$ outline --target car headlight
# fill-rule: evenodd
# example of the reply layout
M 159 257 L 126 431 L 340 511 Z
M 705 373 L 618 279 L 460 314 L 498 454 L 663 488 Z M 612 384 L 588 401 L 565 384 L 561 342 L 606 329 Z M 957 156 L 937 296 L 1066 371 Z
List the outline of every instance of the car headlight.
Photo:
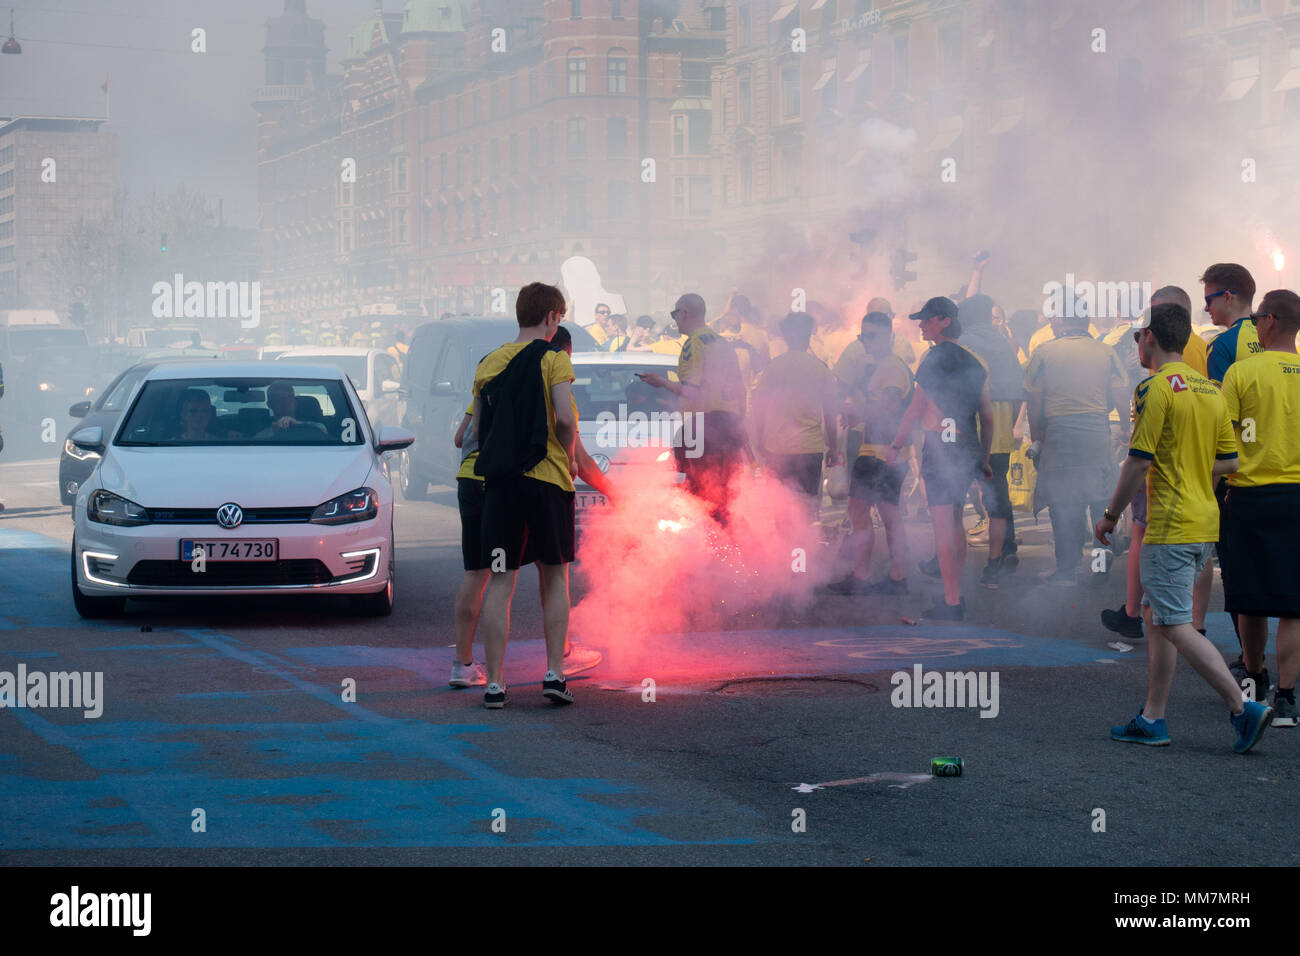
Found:
M 378 511 L 377 494 L 372 488 L 363 487 L 330 500 L 315 509 L 310 519 L 312 523 L 325 524 L 338 524 L 368 520 L 377 516 Z
M 138 504 L 113 493 L 101 489 L 94 492 L 89 499 L 87 509 L 87 516 L 90 520 L 116 526 L 136 526 L 148 524 L 151 520 L 148 511 Z
M 70 439 L 65 440 L 64 452 L 70 457 L 80 461 L 84 461 L 94 459 L 99 459 L 102 457 L 100 453 L 89 449 L 83 449 L 79 447 Z
M 42 392 L 52 391 L 54 387 L 52 384 L 45 382 L 40 382 L 38 388 Z

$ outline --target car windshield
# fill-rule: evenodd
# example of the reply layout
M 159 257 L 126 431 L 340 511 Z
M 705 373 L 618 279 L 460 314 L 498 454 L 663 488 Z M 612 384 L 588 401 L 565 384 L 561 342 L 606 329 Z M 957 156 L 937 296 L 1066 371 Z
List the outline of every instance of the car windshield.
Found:
M 292 355 L 285 354 L 278 357 L 277 361 L 292 362 L 300 362 L 317 365 L 327 365 L 337 367 L 347 375 L 359 392 L 367 388 L 367 355 L 312 354 L 304 353 L 296 353 Z
M 99 406 L 100 411 L 120 412 L 124 407 L 134 387 L 143 377 L 148 369 L 142 368 L 135 368 L 127 370 L 104 396 Z
M 295 444 L 324 446 L 355 445 L 365 442 L 359 417 L 352 409 L 342 382 L 334 379 L 212 377 L 149 380 L 139 392 L 114 443 L 123 446 L 254 445 L 259 446 Z
M 16 356 L 24 356 L 37 349 L 59 349 L 80 347 L 84 349 L 87 345 L 87 338 L 85 332 L 79 329 L 40 327 L 28 327 L 26 328 L 10 328 L 9 333 L 9 349 Z
M 668 366 L 619 364 L 578 363 L 574 365 L 575 377 L 572 388 L 577 403 L 580 420 L 591 421 L 603 411 L 618 415 L 621 404 L 626 406 L 626 412 L 640 411 L 647 414 L 676 412 L 680 410 L 678 400 L 669 391 L 652 387 L 636 377 L 638 373 L 656 373 L 671 381 L 677 381 L 676 370 Z

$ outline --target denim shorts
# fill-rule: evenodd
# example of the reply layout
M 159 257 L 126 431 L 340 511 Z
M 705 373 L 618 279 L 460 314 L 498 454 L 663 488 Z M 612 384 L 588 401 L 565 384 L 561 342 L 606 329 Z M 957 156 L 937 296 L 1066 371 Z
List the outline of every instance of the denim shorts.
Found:
M 1158 626 L 1173 626 L 1192 623 L 1193 591 L 1197 576 L 1212 556 L 1213 543 L 1196 543 L 1148 544 L 1144 542 L 1141 550 L 1140 571 L 1144 593 L 1142 604 L 1152 608 L 1152 623 Z

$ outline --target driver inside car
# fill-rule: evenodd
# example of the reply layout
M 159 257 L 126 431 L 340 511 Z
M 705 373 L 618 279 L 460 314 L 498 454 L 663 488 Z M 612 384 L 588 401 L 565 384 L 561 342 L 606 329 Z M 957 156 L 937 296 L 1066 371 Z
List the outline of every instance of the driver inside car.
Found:
M 254 436 L 257 439 L 278 437 L 294 426 L 313 429 L 325 434 L 326 430 L 322 423 L 301 421 L 294 417 L 295 405 L 295 394 L 293 386 L 285 382 L 274 382 L 267 388 L 267 401 L 272 417 L 271 425 Z

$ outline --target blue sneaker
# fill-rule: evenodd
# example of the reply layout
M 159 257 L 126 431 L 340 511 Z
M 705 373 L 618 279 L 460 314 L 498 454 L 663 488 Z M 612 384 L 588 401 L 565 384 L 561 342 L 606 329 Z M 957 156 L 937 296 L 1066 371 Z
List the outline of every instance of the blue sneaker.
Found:
M 1127 725 L 1111 727 L 1111 738 L 1116 741 L 1137 743 L 1153 746 L 1166 746 L 1171 743 L 1165 720 L 1160 718 L 1153 723 L 1147 723 L 1144 719 L 1140 719 L 1142 712 L 1140 708 L 1138 717 L 1134 717 Z
M 1238 738 L 1233 745 L 1234 751 L 1241 754 L 1247 753 L 1253 748 L 1271 722 L 1274 713 L 1272 708 L 1255 701 L 1244 701 L 1242 714 L 1229 717 L 1233 727 L 1237 731 Z

